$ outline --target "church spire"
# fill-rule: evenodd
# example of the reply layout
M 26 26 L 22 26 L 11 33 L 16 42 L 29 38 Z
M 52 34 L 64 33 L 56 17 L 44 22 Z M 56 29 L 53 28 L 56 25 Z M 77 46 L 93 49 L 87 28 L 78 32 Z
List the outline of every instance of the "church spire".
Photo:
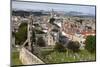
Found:
M 54 16 L 54 10 L 52 8 L 51 14 L 51 18 L 55 17 Z

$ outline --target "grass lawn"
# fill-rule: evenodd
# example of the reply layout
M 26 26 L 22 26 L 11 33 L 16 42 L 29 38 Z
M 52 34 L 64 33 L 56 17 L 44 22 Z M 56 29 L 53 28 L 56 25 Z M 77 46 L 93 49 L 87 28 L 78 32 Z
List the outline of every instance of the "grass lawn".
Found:
M 20 60 L 19 59 L 19 52 L 17 50 L 13 50 L 15 51 L 12 51 L 11 58 L 12 65 L 21 65 L 22 64 Z
M 42 51 L 42 60 L 46 62 L 44 63 L 56 63 L 67 62 L 71 62 L 84 61 L 92 61 L 96 60 L 95 58 L 95 54 L 96 53 L 92 54 L 85 50 L 82 50 L 77 53 L 73 53 L 73 52 L 67 50 L 66 52 L 62 52 L 52 51 L 44 51 L 46 50 Z

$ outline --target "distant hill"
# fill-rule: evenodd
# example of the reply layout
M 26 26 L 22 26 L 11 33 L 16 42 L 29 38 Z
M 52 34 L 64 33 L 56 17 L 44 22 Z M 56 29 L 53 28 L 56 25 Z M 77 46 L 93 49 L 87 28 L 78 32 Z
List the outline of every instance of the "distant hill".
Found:
M 30 16 L 28 15 L 33 14 L 35 16 L 48 15 L 47 13 L 44 13 L 40 11 L 30 11 L 18 10 L 13 10 L 12 13 L 12 15 L 17 16 L 23 16 L 21 17 Z
M 69 11 L 71 12 L 67 12 L 66 11 L 65 16 L 71 16 L 84 17 L 90 17 L 95 18 L 95 16 L 91 14 L 86 14 L 81 12 Z
M 30 13 L 36 16 L 49 15 L 50 15 L 50 11 L 38 10 L 21 10 L 16 9 L 12 10 L 12 15 L 14 15 L 18 16 L 16 15 L 20 16 L 18 15 L 23 16 L 29 16 L 30 14 Z M 84 17 L 90 17 L 95 18 L 95 16 L 91 14 L 82 13 L 82 12 L 71 11 L 67 12 L 63 11 L 53 11 L 56 13 L 66 16 L 71 16 Z

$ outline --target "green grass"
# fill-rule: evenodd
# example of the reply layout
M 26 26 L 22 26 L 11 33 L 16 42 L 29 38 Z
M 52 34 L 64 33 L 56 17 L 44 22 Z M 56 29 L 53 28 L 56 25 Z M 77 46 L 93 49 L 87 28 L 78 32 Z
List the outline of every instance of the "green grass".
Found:
M 11 59 L 12 65 L 21 65 L 22 64 L 20 60 L 19 59 L 19 52 L 18 51 L 14 51 L 13 53 L 12 51 Z
M 49 51 L 45 51 L 45 49 L 42 53 L 42 57 L 41 55 L 43 61 L 45 61 L 45 63 L 56 63 L 67 62 L 71 62 L 84 61 L 91 61 L 95 60 L 95 53 L 92 54 L 85 50 L 82 50 L 76 53 L 71 52 L 73 51 L 68 51 L 68 50 L 65 52 Z
M 96 60 L 95 57 L 96 57 L 94 52 L 93 54 L 92 52 L 92 54 L 86 50 L 80 50 L 80 51 L 76 53 L 69 50 L 66 50 L 66 52 L 59 52 L 52 49 L 48 49 L 44 48 L 42 49 L 41 50 L 41 54 L 37 54 L 38 57 L 42 59 L 40 60 L 42 60 L 46 63 L 56 63 L 69 62 L 73 62 L 86 61 L 92 61 Z M 19 53 L 15 48 L 12 53 L 12 57 L 11 55 L 12 59 L 12 65 L 21 65 L 22 64 L 19 59 Z

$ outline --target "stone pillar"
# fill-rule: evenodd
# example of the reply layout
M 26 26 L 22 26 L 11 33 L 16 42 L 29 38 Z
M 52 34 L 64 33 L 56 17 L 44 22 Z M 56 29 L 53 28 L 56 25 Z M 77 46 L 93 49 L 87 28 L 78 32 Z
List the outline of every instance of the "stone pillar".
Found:
M 32 29 L 33 17 L 31 14 L 29 17 L 28 23 L 28 27 L 27 30 L 28 28 L 27 32 L 28 30 L 27 34 L 28 42 L 28 47 L 29 51 L 32 51 L 33 46 L 31 45 L 33 45 L 32 40 Z

